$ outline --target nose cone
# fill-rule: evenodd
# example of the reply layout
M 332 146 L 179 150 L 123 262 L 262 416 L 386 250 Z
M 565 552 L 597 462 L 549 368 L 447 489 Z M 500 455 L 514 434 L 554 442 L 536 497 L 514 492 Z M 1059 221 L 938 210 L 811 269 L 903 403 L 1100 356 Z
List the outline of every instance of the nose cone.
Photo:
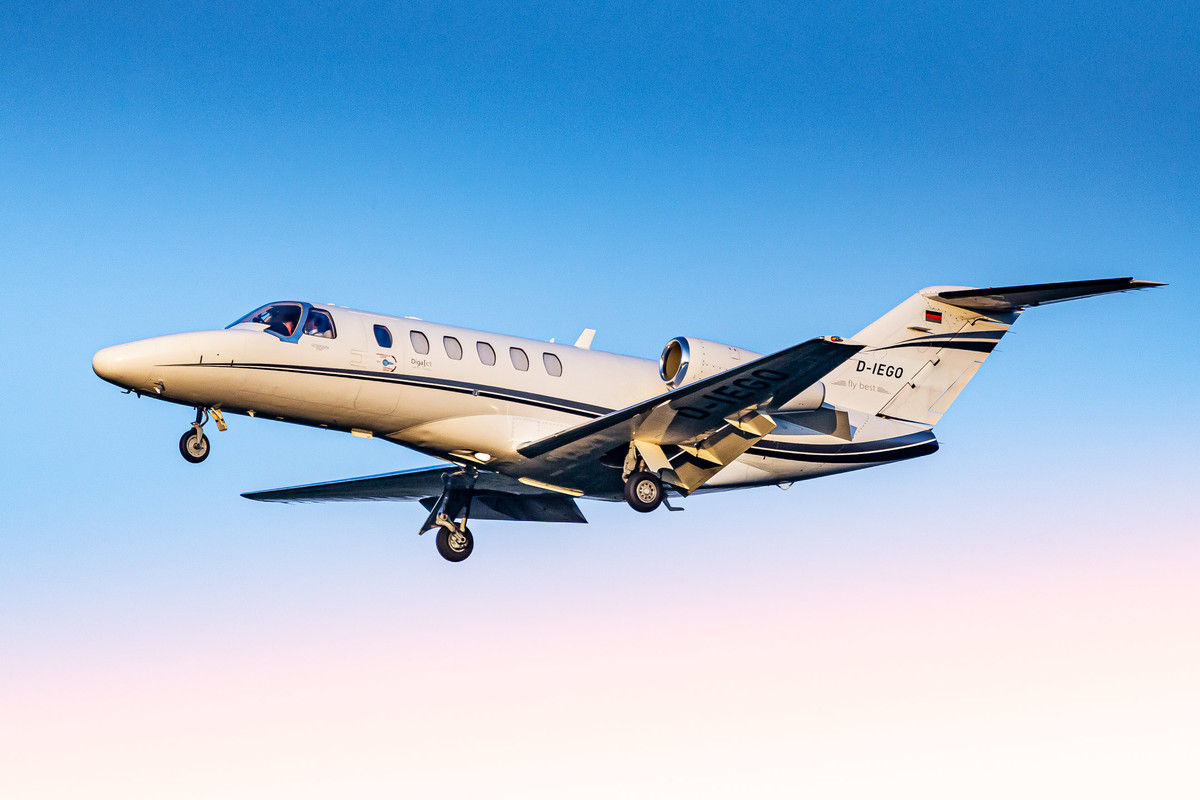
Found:
M 93 358 L 93 370 L 100 378 L 124 388 L 143 389 L 149 382 L 153 360 L 139 341 L 105 348 L 97 352 Z

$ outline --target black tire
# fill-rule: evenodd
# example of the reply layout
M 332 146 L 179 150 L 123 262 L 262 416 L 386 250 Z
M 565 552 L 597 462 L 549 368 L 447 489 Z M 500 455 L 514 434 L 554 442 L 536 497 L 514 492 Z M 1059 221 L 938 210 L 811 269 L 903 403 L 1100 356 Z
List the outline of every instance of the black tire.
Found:
M 473 537 L 469 529 L 463 526 L 461 530 L 449 528 L 445 526 L 439 526 L 436 541 L 438 552 L 446 560 L 452 562 L 461 562 L 471 555 L 473 548 Z
M 191 463 L 199 463 L 205 460 L 210 452 L 210 444 L 205 434 L 201 430 L 197 439 L 197 431 L 193 428 L 185 432 L 179 441 L 179 449 L 184 459 Z
M 624 497 L 629 506 L 638 512 L 647 513 L 655 510 L 662 503 L 664 496 L 662 483 L 656 476 L 648 472 L 640 471 L 632 474 L 626 482 L 624 489 Z

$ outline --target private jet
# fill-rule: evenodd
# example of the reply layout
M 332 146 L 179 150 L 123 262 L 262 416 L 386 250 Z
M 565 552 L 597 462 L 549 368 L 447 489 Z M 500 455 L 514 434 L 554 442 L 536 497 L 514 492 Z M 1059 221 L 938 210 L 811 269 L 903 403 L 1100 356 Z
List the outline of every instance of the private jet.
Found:
M 183 459 L 199 464 L 211 452 L 205 424 L 225 432 L 230 414 L 319 427 L 399 444 L 445 462 L 438 466 L 243 494 L 261 502 L 400 500 L 419 502 L 429 512 L 418 533 L 436 530 L 437 551 L 450 562 L 464 561 L 474 549 L 469 519 L 586 523 L 576 499 L 623 501 L 639 513 L 675 507 L 667 496 L 791 483 L 932 454 L 939 446 L 932 429 L 1025 309 L 1066 300 L 1166 285 L 1132 277 L 990 288 L 938 286 L 920 290 L 851 338 L 820 336 L 768 355 L 685 335 L 668 341 L 657 361 L 592 350 L 590 328 L 572 346 L 303 301 L 272 301 L 222 329 L 173 334 L 107 347 L 94 354 L 93 369 L 99 377 L 132 393 L 194 408 L 195 418 L 178 443 Z

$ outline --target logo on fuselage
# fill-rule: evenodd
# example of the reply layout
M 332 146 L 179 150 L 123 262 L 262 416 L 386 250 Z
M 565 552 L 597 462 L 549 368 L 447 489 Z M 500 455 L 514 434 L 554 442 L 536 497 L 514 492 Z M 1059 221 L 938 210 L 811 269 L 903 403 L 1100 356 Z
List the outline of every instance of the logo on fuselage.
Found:
M 391 372 L 395 371 L 398 363 L 392 355 L 388 354 L 377 354 L 380 362 L 380 366 L 386 371 Z

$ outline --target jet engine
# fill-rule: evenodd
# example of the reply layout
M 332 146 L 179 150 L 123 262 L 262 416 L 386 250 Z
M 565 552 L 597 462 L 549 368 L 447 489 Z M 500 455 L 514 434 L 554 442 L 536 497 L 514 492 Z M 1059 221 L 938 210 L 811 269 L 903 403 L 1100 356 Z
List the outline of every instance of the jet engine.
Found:
M 676 337 L 666 344 L 659 359 L 660 375 L 669 388 L 674 389 L 758 358 L 761 354 L 740 348 L 712 341 L 690 337 Z
M 660 376 L 671 390 L 762 357 L 759 353 L 720 343 L 691 337 L 677 337 L 667 342 L 659 359 Z M 765 409 L 769 413 L 784 413 L 813 411 L 822 408 L 825 398 L 825 386 L 819 380 L 795 396 L 778 405 Z

